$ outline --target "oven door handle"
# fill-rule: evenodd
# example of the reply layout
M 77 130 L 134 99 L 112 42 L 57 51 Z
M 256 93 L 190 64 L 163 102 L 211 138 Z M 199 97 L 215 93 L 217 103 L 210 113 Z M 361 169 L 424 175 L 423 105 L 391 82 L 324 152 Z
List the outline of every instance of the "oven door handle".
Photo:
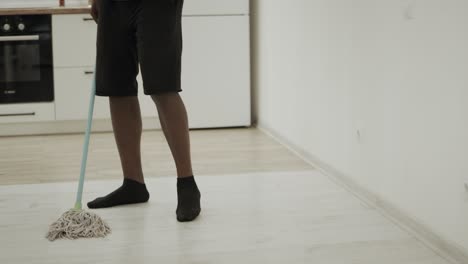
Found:
M 38 35 L 24 35 L 22 36 L 0 36 L 0 42 L 6 42 L 23 41 L 36 41 L 40 39 L 40 36 Z

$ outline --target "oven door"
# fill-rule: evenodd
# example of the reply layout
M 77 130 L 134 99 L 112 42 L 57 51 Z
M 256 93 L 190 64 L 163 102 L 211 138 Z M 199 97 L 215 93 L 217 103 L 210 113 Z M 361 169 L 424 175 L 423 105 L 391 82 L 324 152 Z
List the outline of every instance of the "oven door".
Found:
M 50 32 L 40 32 L 36 34 L 18 35 L 0 35 L 0 103 L 17 103 L 40 102 L 49 102 L 54 100 L 52 53 L 52 44 Z

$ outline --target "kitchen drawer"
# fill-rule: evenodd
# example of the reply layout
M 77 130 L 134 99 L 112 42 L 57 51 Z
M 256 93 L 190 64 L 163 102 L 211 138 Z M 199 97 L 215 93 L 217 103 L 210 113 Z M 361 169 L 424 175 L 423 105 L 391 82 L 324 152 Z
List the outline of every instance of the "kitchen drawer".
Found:
M 84 68 L 57 68 L 54 70 L 55 80 L 55 94 L 56 116 L 56 120 L 85 120 L 87 119 L 90 96 L 91 86 L 93 79 L 92 68 L 82 67 Z M 98 119 L 110 118 L 110 114 L 108 98 L 96 96 L 94 112 L 94 117 Z
M 88 67 L 95 64 L 97 24 L 92 20 L 90 15 L 85 14 L 69 15 L 53 15 L 52 20 L 54 64 L 54 67 Z
M 20 123 L 25 122 L 48 121 L 53 121 L 55 118 L 55 114 L 54 103 L 30 103 L 26 104 L 0 104 L 0 123 Z

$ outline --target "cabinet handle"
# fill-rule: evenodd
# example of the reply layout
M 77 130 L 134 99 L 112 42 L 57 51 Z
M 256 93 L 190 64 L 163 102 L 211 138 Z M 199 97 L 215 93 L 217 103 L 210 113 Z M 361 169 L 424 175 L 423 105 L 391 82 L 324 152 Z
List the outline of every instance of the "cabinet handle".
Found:
M 92 18 L 87 17 L 83 18 L 83 21 L 94 21 L 94 19 Z
M 94 71 L 85 71 L 84 74 L 86 75 L 90 75 L 94 74 Z
M 0 38 L 0 42 L 6 42 L 23 41 L 35 41 L 40 39 L 40 36 L 38 35 L 25 35 L 21 36 L 1 36 Z
M 35 112 L 32 112 L 28 113 L 18 113 L 4 114 L 0 114 L 0 117 L 4 117 L 19 116 L 35 116 L 36 113 Z

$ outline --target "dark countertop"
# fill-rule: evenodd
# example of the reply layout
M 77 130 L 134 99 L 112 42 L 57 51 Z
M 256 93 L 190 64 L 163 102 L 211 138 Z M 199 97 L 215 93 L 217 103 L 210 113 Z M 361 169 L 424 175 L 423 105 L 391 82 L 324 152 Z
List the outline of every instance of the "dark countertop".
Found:
M 55 7 L 33 8 L 0 8 L 0 15 L 24 15 L 45 14 L 89 14 L 90 12 L 90 7 L 88 6 L 83 6 L 81 7 Z

